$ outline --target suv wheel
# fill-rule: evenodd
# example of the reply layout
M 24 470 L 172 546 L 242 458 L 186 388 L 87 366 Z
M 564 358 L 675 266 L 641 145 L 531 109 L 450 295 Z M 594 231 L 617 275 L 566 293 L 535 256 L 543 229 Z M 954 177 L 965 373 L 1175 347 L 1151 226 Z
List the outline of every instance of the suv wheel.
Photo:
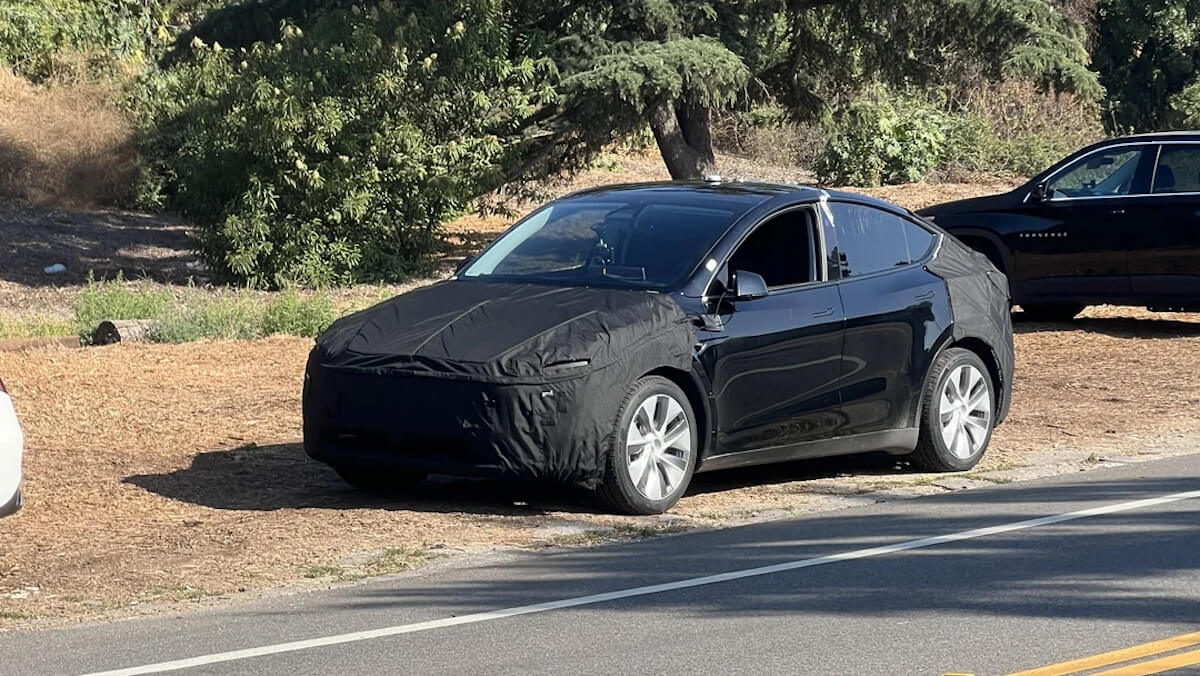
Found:
M 651 376 L 637 381 L 626 394 L 617 418 L 608 457 L 604 481 L 598 490 L 598 496 L 610 509 L 627 514 L 660 514 L 671 508 L 685 492 L 694 473 L 699 449 L 695 417 L 688 399 L 679 387 L 666 378 Z
M 917 448 L 910 458 L 919 468 L 929 471 L 940 472 L 969 470 L 980 461 L 989 443 L 994 425 L 995 397 L 991 378 L 986 367 L 977 355 L 967 350 L 952 347 L 942 353 L 935 361 L 923 395 L 920 434 Z

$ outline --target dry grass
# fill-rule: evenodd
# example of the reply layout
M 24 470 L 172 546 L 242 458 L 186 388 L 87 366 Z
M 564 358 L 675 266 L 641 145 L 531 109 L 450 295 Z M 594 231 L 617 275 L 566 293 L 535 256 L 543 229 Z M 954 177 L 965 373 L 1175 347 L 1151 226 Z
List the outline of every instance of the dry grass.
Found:
M 89 206 L 118 203 L 128 196 L 136 170 L 136 156 L 132 140 L 132 125 L 115 104 L 115 94 L 109 86 L 81 79 L 60 81 L 46 86 L 36 86 L 4 69 L 0 69 L 0 196 L 21 198 L 36 204 L 52 203 L 59 205 Z
M 302 370 L 311 340 L 276 338 L 266 340 L 0 353 L 0 372 L 13 393 L 28 436 L 26 511 L 0 523 L 0 608 L 27 618 L 55 619 L 113 611 L 134 601 L 181 600 L 282 586 L 327 584 L 329 580 L 402 569 L 446 548 L 545 545 L 547 526 L 583 523 L 621 535 L 659 523 L 594 514 L 583 496 L 537 485 L 444 480 L 424 487 L 409 499 L 391 502 L 365 497 L 344 486 L 328 468 L 306 460 L 299 444 Z M 1027 464 L 1034 453 L 1056 448 L 1095 449 L 1096 453 L 1130 453 L 1200 431 L 1200 382 L 1182 377 L 1200 357 L 1200 315 L 1160 316 L 1139 311 L 1095 308 L 1071 325 L 1025 325 L 1017 338 L 1018 367 L 1015 404 L 1010 421 L 999 430 L 984 467 L 1001 468 Z M 734 520 L 765 511 L 803 514 L 825 495 L 871 491 L 881 482 L 914 480 L 890 458 L 868 457 L 806 462 L 702 475 L 673 514 L 696 523 Z

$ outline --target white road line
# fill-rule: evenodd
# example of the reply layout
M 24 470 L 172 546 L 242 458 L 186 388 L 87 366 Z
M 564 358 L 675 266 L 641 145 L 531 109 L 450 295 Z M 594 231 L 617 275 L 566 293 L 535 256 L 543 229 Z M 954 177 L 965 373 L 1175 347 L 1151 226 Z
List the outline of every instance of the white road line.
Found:
M 1200 489 L 1153 498 L 1113 504 L 1066 513 L 865 549 L 653 585 L 455 617 L 243 649 L 95 673 L 86 676 L 127 676 L 158 673 L 298 651 L 496 620 L 696 587 L 847 561 L 867 558 L 1023 530 L 1080 519 L 1146 508 L 1200 497 Z

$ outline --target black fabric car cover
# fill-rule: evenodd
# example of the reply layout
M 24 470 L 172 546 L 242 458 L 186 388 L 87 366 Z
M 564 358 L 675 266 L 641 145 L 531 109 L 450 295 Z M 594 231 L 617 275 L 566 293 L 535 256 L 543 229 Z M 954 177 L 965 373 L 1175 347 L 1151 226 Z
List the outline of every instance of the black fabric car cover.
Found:
M 605 456 L 620 404 L 635 378 L 664 365 L 690 371 L 694 334 L 681 308 L 665 295 L 639 290 L 449 281 L 404 294 L 359 313 L 340 319 L 319 337 L 310 357 L 305 387 L 305 445 L 312 457 L 334 463 L 350 459 L 384 461 L 435 471 L 459 472 L 472 467 L 511 476 L 549 479 L 593 488 L 602 478 Z M 356 435 L 372 442 L 348 449 L 338 441 Z
M 987 257 L 967 247 L 951 236 L 945 234 L 940 251 L 928 265 L 926 269 L 942 278 L 947 284 L 953 318 L 953 337 L 955 341 L 967 338 L 980 339 L 990 347 L 1001 371 L 1002 392 L 1011 393 L 1015 358 L 1012 338 L 1011 305 L 1006 276 L 994 267 Z M 997 422 L 1001 422 L 1007 417 L 1011 396 L 1003 396 L 997 413 Z

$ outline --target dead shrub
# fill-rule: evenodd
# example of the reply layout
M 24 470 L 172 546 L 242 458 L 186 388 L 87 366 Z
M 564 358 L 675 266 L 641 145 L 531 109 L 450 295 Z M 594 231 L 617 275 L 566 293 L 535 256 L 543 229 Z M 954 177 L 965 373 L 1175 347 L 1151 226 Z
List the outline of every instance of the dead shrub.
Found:
M 814 166 L 825 145 L 825 133 L 819 124 L 794 123 L 780 106 L 758 106 L 748 111 L 731 112 L 718 115 L 713 119 L 713 139 L 715 148 L 719 151 L 769 165 L 810 168 Z
M 134 147 L 132 124 L 117 105 L 118 94 L 114 87 L 77 77 L 59 77 L 43 85 L 35 85 L 5 69 L 0 69 L 0 196 L 21 198 L 33 203 L 82 207 L 119 204 L 128 200 L 137 171 L 137 155 Z

